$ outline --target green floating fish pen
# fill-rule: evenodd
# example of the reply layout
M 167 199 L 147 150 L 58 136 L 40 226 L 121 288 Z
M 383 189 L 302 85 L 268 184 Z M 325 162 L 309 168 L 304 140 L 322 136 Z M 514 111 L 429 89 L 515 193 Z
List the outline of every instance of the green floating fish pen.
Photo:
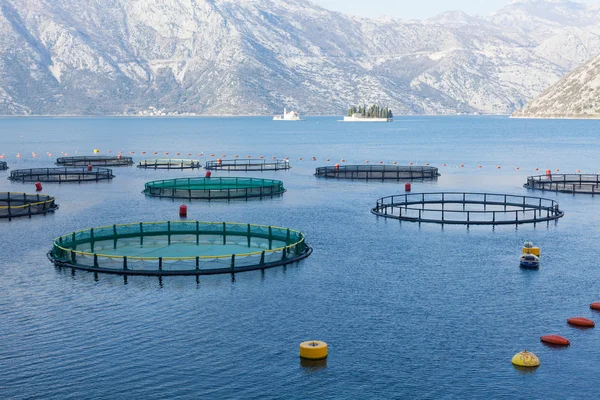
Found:
M 146 183 L 143 193 L 148 196 L 175 199 L 225 200 L 270 197 L 283 194 L 286 190 L 281 181 L 277 180 L 239 177 L 212 177 L 202 178 L 199 177 L 195 178 L 183 178 L 151 181 Z
M 529 176 L 524 186 L 526 188 L 547 191 L 551 191 L 569 193 L 580 193 L 596 195 L 594 194 L 600 194 L 600 174 L 546 174 L 548 175 Z
M 0 170 L 7 170 L 8 168 L 8 166 L 7 162 L 4 161 L 0 161 Z
M 45 168 L 23 169 L 13 170 L 8 178 L 10 181 L 25 182 L 55 182 L 59 183 L 76 182 L 83 182 L 109 180 L 114 177 L 111 169 L 104 168 L 70 167 L 59 167 L 55 168 Z
M 133 160 L 132 157 L 118 155 L 116 156 L 84 156 L 62 157 L 57 158 L 55 165 L 71 167 L 82 167 L 90 165 L 95 166 L 128 166 L 133 164 Z
M 17 217 L 31 217 L 32 215 L 43 214 L 57 210 L 59 206 L 55 203 L 55 198 L 51 196 L 43 194 L 32 194 L 9 192 L 0 192 L 0 218 L 7 218 L 10 220 Z
M 324 178 L 345 179 L 380 180 L 435 180 L 439 175 L 438 168 L 430 166 L 409 166 L 387 165 L 337 165 L 316 168 L 315 176 Z
M 246 171 L 263 171 L 282 170 L 286 170 L 291 168 L 288 160 L 247 159 L 236 159 L 224 160 L 218 159 L 205 162 L 205 169 L 210 170 Z
M 189 159 L 149 159 L 140 161 L 137 166 L 138 168 L 151 169 L 197 169 L 202 168 L 201 161 L 197 160 Z
M 376 205 L 371 211 L 375 215 L 382 217 L 414 222 L 467 225 L 499 225 L 536 223 L 556 220 L 564 215 L 557 202 L 551 199 L 505 194 L 449 192 L 441 192 L 439 193 L 425 193 L 403 194 L 385 197 L 378 199 Z
M 144 222 L 95 228 L 78 231 L 55 239 L 52 250 L 48 254 L 49 259 L 57 266 L 96 272 L 130 275 L 166 276 L 171 275 L 201 275 L 231 273 L 268 268 L 293 263 L 309 256 L 313 250 L 307 245 L 303 233 L 291 229 L 269 226 L 223 222 L 177 221 Z

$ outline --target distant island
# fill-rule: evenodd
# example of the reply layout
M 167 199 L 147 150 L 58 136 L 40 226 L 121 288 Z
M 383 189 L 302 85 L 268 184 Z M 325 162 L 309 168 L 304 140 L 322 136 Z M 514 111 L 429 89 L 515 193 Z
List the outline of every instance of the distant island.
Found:
M 357 106 L 352 106 L 349 108 L 346 116 L 344 116 L 343 122 L 393 122 L 393 115 L 392 110 L 386 107 L 382 108 L 374 104 L 369 107 L 363 106 L 355 107 Z

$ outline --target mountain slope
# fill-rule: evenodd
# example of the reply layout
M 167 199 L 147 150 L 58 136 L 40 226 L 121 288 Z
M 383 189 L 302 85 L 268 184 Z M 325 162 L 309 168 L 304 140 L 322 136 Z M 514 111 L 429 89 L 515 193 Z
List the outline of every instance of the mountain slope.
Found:
M 600 118 L 600 56 L 597 56 L 584 65 L 570 73 L 531 102 L 524 108 L 514 113 L 512 117 L 531 118 Z
M 392 107 L 396 114 L 453 114 L 457 112 L 510 113 L 600 49 L 600 11 L 563 0 L 527 0 L 511 4 L 488 18 L 472 17 L 460 12 L 446 13 L 426 21 L 377 20 L 361 19 L 326 10 L 304 0 L 41 0 L 0 0 L 0 114 L 135 114 L 153 107 L 173 113 L 226 114 L 271 114 L 286 106 L 308 114 L 341 114 L 349 104 L 377 102 Z

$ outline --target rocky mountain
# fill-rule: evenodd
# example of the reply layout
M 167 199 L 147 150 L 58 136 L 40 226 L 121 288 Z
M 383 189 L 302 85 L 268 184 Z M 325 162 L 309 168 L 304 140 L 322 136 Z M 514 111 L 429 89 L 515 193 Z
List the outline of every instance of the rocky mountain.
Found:
M 511 117 L 530 118 L 600 118 L 600 55 L 570 73 L 545 91 L 538 97 L 532 101 L 524 108 L 514 113 Z
M 302 0 L 0 0 L 0 114 L 43 114 L 89 115 L 153 113 L 187 113 L 220 115 L 271 114 L 287 107 L 305 114 L 341 114 L 349 104 L 377 103 L 391 107 L 395 114 L 454 114 L 458 112 L 511 113 L 584 61 L 600 52 L 600 7 L 559 0 L 524 0 L 515 2 L 486 18 L 451 11 L 425 21 L 358 18 L 326 10 Z

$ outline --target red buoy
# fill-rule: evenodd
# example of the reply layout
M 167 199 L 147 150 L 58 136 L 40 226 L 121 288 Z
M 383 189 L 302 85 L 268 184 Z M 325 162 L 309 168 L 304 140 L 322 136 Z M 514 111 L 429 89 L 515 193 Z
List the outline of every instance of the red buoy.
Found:
M 205 176 L 205 178 L 210 178 L 211 176 L 211 171 L 206 171 Z
M 88 172 L 89 171 L 92 171 L 92 167 L 93 168 L 91 164 L 90 163 L 87 167 Z
M 570 345 L 570 341 L 567 339 L 561 336 L 557 335 L 543 335 L 545 336 L 541 336 L 540 340 L 545 343 L 547 343 L 555 345 L 568 346 Z
M 590 307 L 591 309 L 600 311 L 600 302 L 594 302 L 590 304 Z
M 187 217 L 187 206 L 183 204 L 181 206 L 180 204 L 179 213 L 180 217 Z
M 569 318 L 567 321 L 569 324 L 581 327 L 594 327 L 595 325 L 594 321 L 591 320 L 583 317 L 572 317 L 574 318 Z
M 406 192 L 410 192 L 411 190 L 411 184 L 410 182 L 406 182 L 405 185 L 405 190 Z
M 43 190 L 42 184 L 39 182 L 37 182 L 35 183 L 36 191 L 40 191 Z
M 546 176 L 551 176 L 552 172 L 551 174 L 551 170 L 547 169 L 549 170 L 546 170 Z
M 335 164 L 335 166 L 334 167 L 336 171 L 339 170 L 339 164 Z

